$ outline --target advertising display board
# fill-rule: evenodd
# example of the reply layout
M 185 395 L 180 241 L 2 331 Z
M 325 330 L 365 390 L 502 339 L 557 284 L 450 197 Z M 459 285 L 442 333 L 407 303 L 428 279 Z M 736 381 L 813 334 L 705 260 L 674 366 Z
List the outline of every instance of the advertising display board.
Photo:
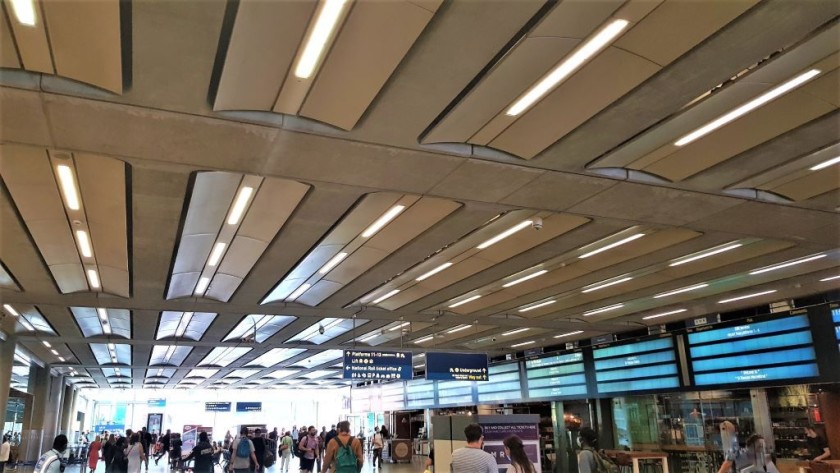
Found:
M 367 350 L 344 350 L 344 365 L 343 378 L 361 380 L 411 380 L 413 375 L 412 358 L 411 352 L 394 352 Z

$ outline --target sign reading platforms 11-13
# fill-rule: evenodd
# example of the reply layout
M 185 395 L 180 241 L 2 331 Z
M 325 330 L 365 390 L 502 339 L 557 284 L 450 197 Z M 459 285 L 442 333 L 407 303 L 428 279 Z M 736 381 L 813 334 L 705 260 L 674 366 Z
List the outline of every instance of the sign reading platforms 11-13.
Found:
M 343 378 L 347 379 L 368 380 L 411 380 L 413 373 L 411 352 L 395 352 L 364 350 L 344 350 L 344 371 Z

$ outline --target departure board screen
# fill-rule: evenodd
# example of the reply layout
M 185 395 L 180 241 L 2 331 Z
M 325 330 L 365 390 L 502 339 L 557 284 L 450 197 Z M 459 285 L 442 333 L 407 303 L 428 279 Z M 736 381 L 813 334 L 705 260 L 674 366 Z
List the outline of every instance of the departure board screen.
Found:
M 470 405 L 475 404 L 473 393 L 473 383 L 464 381 L 437 381 L 438 397 L 438 405 L 444 406 L 453 405 Z
M 476 383 L 476 387 L 478 402 L 483 403 L 489 403 L 511 401 L 520 401 L 522 397 L 519 368 L 519 363 L 507 363 L 489 367 L 490 380 L 486 382 L 480 382 Z
M 808 318 L 803 314 L 789 316 L 758 322 L 749 321 L 722 328 L 707 327 L 688 334 L 689 351 L 695 384 L 701 386 L 759 382 L 820 376 Z
M 405 388 L 406 402 L 406 407 L 410 409 L 418 409 L 435 407 L 435 385 L 434 381 L 428 380 L 418 380 L 406 382 Z
M 660 389 L 679 388 L 679 376 L 673 339 L 669 336 L 665 337 L 629 343 L 616 343 L 606 347 L 593 349 L 597 387 L 599 393 L 627 392 Z
M 488 363 L 486 354 L 446 353 L 428 352 L 426 358 L 426 379 L 439 380 L 480 381 L 488 381 Z
M 838 350 L 840 350 L 840 308 L 835 308 L 831 310 L 832 318 L 834 323 L 835 329 L 835 334 L 838 345 Z
M 525 361 L 529 398 L 558 398 L 568 396 L 588 396 L 582 352 L 577 352 L 550 356 Z
M 380 391 L 381 401 L 383 409 L 389 411 L 401 410 L 405 408 L 404 393 L 404 386 L 402 382 L 386 384 L 381 386 Z

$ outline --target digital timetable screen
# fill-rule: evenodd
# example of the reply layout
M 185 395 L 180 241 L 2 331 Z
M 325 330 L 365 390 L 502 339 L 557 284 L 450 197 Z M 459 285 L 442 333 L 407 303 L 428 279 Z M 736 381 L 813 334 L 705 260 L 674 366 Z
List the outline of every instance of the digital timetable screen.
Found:
M 662 338 L 647 340 L 624 344 L 616 344 L 606 347 L 593 349 L 593 354 L 595 361 L 595 373 L 598 393 L 610 393 L 622 391 L 637 391 L 672 388 L 679 388 L 679 376 L 673 340 L 670 336 Z
M 510 401 L 518 401 L 522 399 L 521 387 L 518 363 L 506 363 L 489 367 L 490 380 L 486 382 L 477 382 L 476 385 L 477 398 L 479 403 L 488 403 Z
M 710 385 L 744 383 L 812 377 L 819 376 L 808 317 L 803 314 L 759 322 L 749 322 L 723 328 L 703 330 L 688 334 L 689 353 L 696 386 Z
M 840 308 L 835 308 L 831 310 L 832 318 L 834 323 L 835 329 L 835 335 L 838 345 L 838 350 L 840 350 Z
M 586 379 L 582 352 L 578 352 L 551 356 L 529 360 L 525 362 L 529 398 L 539 398 L 573 396 L 587 396 Z

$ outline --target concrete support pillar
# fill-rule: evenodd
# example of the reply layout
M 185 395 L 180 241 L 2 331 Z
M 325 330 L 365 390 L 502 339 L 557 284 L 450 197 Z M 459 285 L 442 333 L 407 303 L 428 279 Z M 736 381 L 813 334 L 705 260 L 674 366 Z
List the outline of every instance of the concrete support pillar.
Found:
M 8 336 L 5 341 L 0 341 L 0 426 L 5 425 L 6 407 L 8 402 L 16 342 L 16 338 L 13 334 Z
M 61 433 L 60 429 L 61 413 L 63 408 L 64 394 L 64 375 L 50 376 L 50 384 L 48 408 L 44 419 L 45 436 L 49 441 L 49 445 L 45 445 L 44 448 L 49 448 L 55 436 Z
M 72 385 L 66 385 L 64 388 L 63 400 L 60 421 L 59 429 L 71 438 L 70 434 L 71 426 L 71 414 L 73 410 L 74 390 Z

